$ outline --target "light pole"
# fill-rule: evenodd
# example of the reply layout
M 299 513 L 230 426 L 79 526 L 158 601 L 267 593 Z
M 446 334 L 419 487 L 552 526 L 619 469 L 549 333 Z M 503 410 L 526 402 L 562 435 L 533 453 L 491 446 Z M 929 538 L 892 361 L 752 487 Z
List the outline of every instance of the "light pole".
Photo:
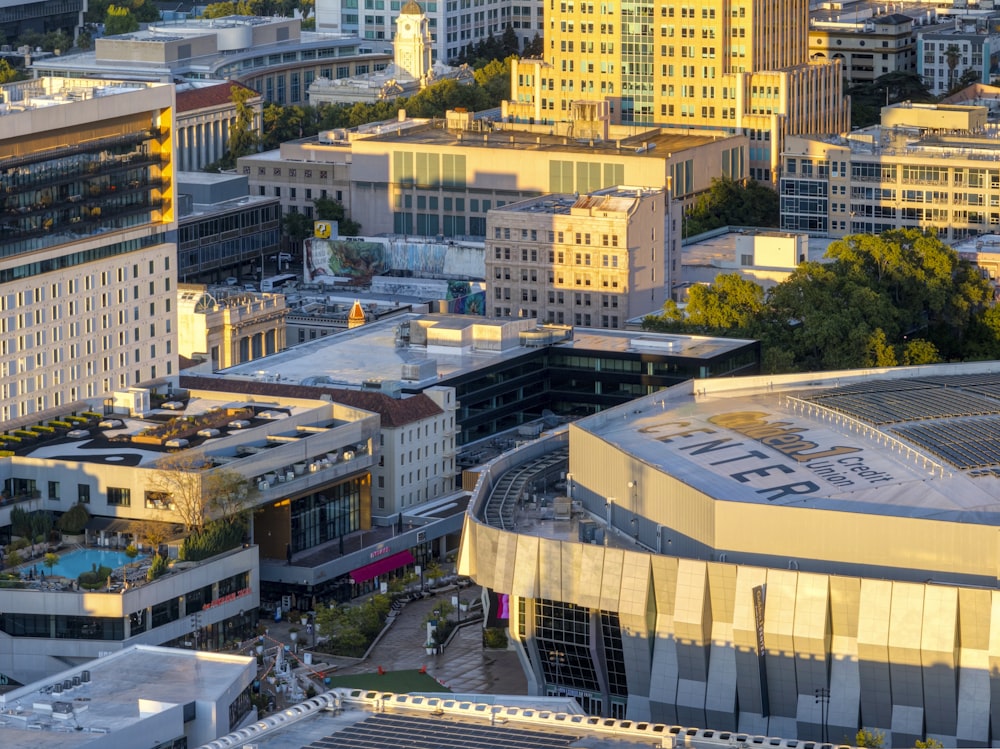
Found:
M 550 664 L 551 663 L 555 666 L 555 671 L 557 696 L 563 696 L 564 691 L 561 679 L 561 668 L 563 663 L 565 662 L 566 654 L 561 651 L 549 651 L 548 655 Z
M 815 703 L 820 705 L 821 709 L 821 720 L 822 740 L 825 744 L 828 740 L 827 736 L 828 732 L 827 726 L 828 720 L 828 709 L 830 697 L 829 689 L 823 687 L 815 689 Z

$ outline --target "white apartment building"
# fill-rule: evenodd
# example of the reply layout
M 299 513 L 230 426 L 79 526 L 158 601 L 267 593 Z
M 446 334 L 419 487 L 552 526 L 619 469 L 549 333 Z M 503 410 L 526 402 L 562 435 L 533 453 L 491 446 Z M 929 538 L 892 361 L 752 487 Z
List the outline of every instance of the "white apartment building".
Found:
M 664 190 L 617 186 L 585 194 L 551 194 L 514 203 L 490 211 L 487 217 L 486 259 L 487 309 L 493 317 L 525 317 L 547 322 L 588 327 L 623 329 L 628 318 L 658 310 L 665 300 L 669 264 L 666 249 L 677 243 L 667 241 L 667 199 Z
M 882 125 L 856 131 L 847 136 L 790 136 L 782 156 L 781 191 L 781 229 L 837 238 L 856 233 L 876 233 L 899 228 L 936 229 L 942 240 L 950 242 L 993 231 L 1000 225 L 1000 130 L 988 124 L 986 107 L 904 103 L 882 109 Z
M 976 75 L 975 82 L 990 83 L 995 75 L 1000 74 L 1000 33 L 996 32 L 986 18 L 970 19 L 956 18 L 954 22 L 922 30 L 917 36 L 917 72 L 923 79 L 932 94 L 940 96 L 947 93 L 968 70 L 973 70 Z
M 418 5 L 417 12 L 426 14 L 432 39 L 432 60 L 448 62 L 462 53 L 468 45 L 474 46 L 492 35 L 499 39 L 509 24 L 518 37 L 521 46 L 543 32 L 543 3 L 539 0 L 446 0 L 428 0 L 418 4 L 413 0 L 320 0 L 315 6 L 317 31 L 336 32 L 358 36 L 363 40 L 374 42 L 392 39 L 396 28 L 396 20 L 403 8 L 409 7 L 408 12 L 413 12 L 412 5 Z
M 6 85 L 0 89 L 5 105 L 0 111 L 0 381 L 0 422 L 29 421 L 82 400 L 99 399 L 139 383 L 176 374 L 176 247 L 166 239 L 176 227 L 173 155 L 174 90 L 172 85 L 62 78 L 43 78 Z

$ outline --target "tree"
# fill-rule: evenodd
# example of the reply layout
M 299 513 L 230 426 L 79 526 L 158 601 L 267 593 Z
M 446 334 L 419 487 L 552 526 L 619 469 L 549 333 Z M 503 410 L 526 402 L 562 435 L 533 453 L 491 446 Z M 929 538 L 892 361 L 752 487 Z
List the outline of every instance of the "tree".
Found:
M 296 211 L 289 211 L 282 216 L 282 227 L 292 249 L 298 248 L 301 242 L 306 238 L 312 234 L 312 222 L 303 214 Z
M 240 524 L 244 523 L 250 495 L 250 485 L 248 480 L 236 470 L 225 468 L 217 468 L 204 474 L 204 492 L 208 497 L 212 509 L 218 513 L 222 521 L 232 524 Z
M 155 550 L 168 539 L 167 527 L 166 524 L 149 520 L 136 520 L 129 523 L 128 531 L 134 539 Z
M 915 749 L 942 749 L 943 745 L 941 742 L 933 738 L 929 737 L 925 740 L 917 740 L 915 743 Z
M 688 322 L 705 329 L 742 331 L 748 330 L 763 310 L 764 291 L 761 287 L 737 274 L 721 274 L 711 286 L 693 286 L 689 292 L 687 311 Z
M 909 366 L 940 363 L 942 358 L 936 347 L 931 342 L 921 339 L 914 339 L 905 344 L 903 352 L 903 365 Z
M 340 234 L 344 236 L 356 236 L 361 234 L 361 225 L 347 216 L 346 210 L 341 202 L 328 197 L 320 197 L 313 200 L 316 211 L 316 215 L 319 220 L 337 221 Z
M 544 46 L 542 37 L 537 32 L 530 42 L 526 42 L 522 53 L 524 58 L 527 59 L 541 58 L 544 53 Z
M 254 91 L 246 87 L 233 85 L 230 89 L 231 99 L 235 107 L 236 115 L 230 128 L 228 148 L 228 155 L 233 165 L 239 157 L 246 155 L 255 151 L 259 141 L 258 136 L 254 129 L 255 112 L 249 102 L 259 95 Z
M 955 71 L 961 59 L 961 49 L 955 44 L 949 44 L 944 53 L 945 59 L 949 70 L 948 85 L 949 93 L 954 85 Z
M 57 565 L 59 561 L 59 557 L 56 553 L 49 552 L 44 555 L 43 560 L 43 564 L 49 569 L 50 575 L 52 569 Z
M 694 206 L 684 216 L 683 237 L 695 236 L 710 230 L 726 226 L 760 226 L 777 227 L 779 220 L 779 197 L 776 192 L 752 180 L 744 184 L 728 178 L 713 178 L 710 189 L 699 197 Z
M 156 469 L 149 482 L 150 490 L 162 495 L 167 499 L 188 530 L 200 531 L 204 526 L 209 509 L 210 499 L 205 490 L 203 474 L 207 465 L 203 457 L 191 453 L 179 452 L 165 456 L 154 463 Z
M 125 7 L 110 5 L 107 10 L 107 14 L 104 20 L 105 28 L 105 35 L 112 36 L 130 33 L 139 30 L 139 23 L 132 14 L 131 10 Z
M 869 749 L 880 749 L 884 748 L 885 736 L 883 732 L 876 730 L 863 728 L 857 732 L 855 740 L 855 745 L 859 747 L 866 747 Z
M 77 503 L 60 516 L 57 522 L 57 528 L 62 532 L 72 535 L 76 535 L 83 532 L 90 518 L 89 512 L 84 504 Z
M 847 93 L 851 96 L 852 127 L 856 128 L 872 126 L 880 121 L 881 107 L 902 101 L 929 102 L 936 100 L 923 78 L 915 72 L 894 71 L 883 75 L 872 81 L 857 84 L 849 88 Z
M 519 54 L 520 50 L 520 44 L 517 35 L 513 28 L 512 24 L 508 23 L 504 30 L 500 40 L 500 44 L 502 51 L 501 58 L 505 58 L 509 56 Z
M 877 328 L 869 338 L 865 365 L 871 367 L 893 367 L 897 365 L 897 360 L 894 348 L 888 344 L 885 333 L 881 328 Z
M 24 75 L 20 73 L 5 59 L 0 59 L 0 85 L 23 79 Z

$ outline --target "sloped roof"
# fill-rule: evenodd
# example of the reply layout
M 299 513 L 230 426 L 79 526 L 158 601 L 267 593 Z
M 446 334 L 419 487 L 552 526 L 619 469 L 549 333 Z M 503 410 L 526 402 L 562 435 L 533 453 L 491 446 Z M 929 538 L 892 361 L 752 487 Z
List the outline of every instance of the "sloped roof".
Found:
M 441 414 L 442 410 L 431 398 L 424 394 L 413 395 L 405 398 L 395 398 L 381 392 L 262 382 L 181 375 L 178 382 L 181 388 L 198 390 L 221 391 L 261 396 L 317 399 L 324 395 L 330 397 L 335 402 L 380 414 L 382 427 L 396 428 Z
M 236 82 L 224 82 L 213 86 L 199 87 L 177 92 L 176 98 L 176 111 L 179 113 L 197 110 L 220 105 L 230 102 L 232 98 L 231 88 L 236 87 L 252 91 L 254 95 L 259 96 L 256 91 Z

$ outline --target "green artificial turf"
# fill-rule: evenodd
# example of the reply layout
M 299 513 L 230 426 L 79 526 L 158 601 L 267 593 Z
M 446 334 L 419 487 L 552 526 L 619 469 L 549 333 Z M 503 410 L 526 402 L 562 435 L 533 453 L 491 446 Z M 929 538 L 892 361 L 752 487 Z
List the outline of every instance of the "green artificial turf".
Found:
M 331 675 L 330 687 L 341 687 L 387 691 L 397 693 L 424 692 L 450 692 L 450 690 L 440 684 L 430 675 L 421 673 L 417 670 L 404 670 L 385 673 L 381 675 L 376 672 L 341 676 Z

